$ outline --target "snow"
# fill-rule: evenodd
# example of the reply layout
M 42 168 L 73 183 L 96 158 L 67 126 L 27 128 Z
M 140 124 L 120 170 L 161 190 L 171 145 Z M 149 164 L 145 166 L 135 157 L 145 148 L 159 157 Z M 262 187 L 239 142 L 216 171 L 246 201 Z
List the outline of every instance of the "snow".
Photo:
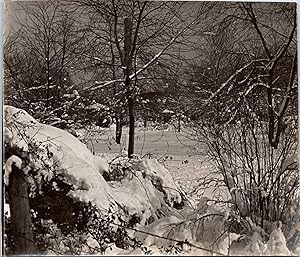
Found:
M 115 182 L 111 184 L 111 190 L 114 200 L 123 206 L 127 206 L 130 215 L 136 214 L 140 217 L 142 217 L 141 224 L 145 224 L 146 222 L 151 216 L 157 219 L 155 212 L 155 210 L 160 209 L 164 201 L 163 198 L 163 194 L 154 188 L 152 184 L 147 180 L 143 179 L 141 174 L 137 174 L 136 177 L 128 178 L 125 179 L 120 182 Z
M 9 204 L 5 203 L 4 206 L 4 214 L 7 214 L 7 217 L 10 217 L 10 211 Z
M 287 245 L 291 252 L 295 255 L 300 256 L 300 222 L 297 222 L 292 228 L 287 238 Z
M 282 228 L 276 228 L 271 234 L 269 239 L 266 245 L 267 247 L 266 252 L 265 250 L 264 255 L 282 256 L 286 256 L 291 255 L 291 253 L 287 247 L 286 244 L 286 240 L 281 229 Z
M 186 241 L 199 247 L 210 248 L 214 243 L 213 250 L 227 255 L 230 249 L 230 254 L 273 255 L 283 255 L 300 254 L 300 225 L 296 224 L 287 241 L 280 227 L 275 228 L 269 236 L 263 229 L 256 225 L 249 219 L 247 220 L 252 232 L 251 236 L 245 236 L 246 240 L 234 247 L 228 248 L 233 241 L 237 242 L 240 235 L 229 233 L 220 234 L 224 229 L 224 224 L 230 215 L 229 211 L 224 209 L 220 210 L 214 205 L 210 205 L 211 199 L 206 196 L 200 198 L 195 205 L 188 205 L 183 199 L 184 194 L 173 179 L 168 170 L 155 159 L 143 159 L 129 160 L 125 158 L 109 162 L 100 156 L 93 155 L 89 149 L 75 137 L 67 132 L 49 125 L 39 123 L 26 112 L 11 106 L 4 106 L 4 143 L 22 150 L 22 154 L 29 156 L 33 144 L 39 147 L 38 152 L 30 157 L 32 165 L 24 167 L 26 163 L 22 161 L 23 155 L 20 157 L 13 155 L 7 159 L 4 166 L 5 172 L 4 183 L 9 186 L 9 177 L 13 164 L 26 173 L 35 168 L 42 176 L 51 178 L 52 174 L 56 172 L 64 173 L 65 182 L 73 185 L 74 189 L 69 192 L 69 196 L 76 200 L 93 203 L 101 210 L 108 210 L 111 206 L 124 209 L 131 215 L 138 215 L 139 221 L 136 227 L 140 232 L 132 233 L 143 242 L 144 251 L 150 251 L 155 254 L 162 254 L 159 248 L 176 244 L 168 239 Z M 126 167 L 127 175 L 118 180 L 105 181 L 104 174 L 111 174 L 113 165 L 118 162 L 122 167 Z M 122 254 L 145 254 L 141 249 L 125 251 L 112 244 L 105 253 L 109 255 Z M 209 252 L 184 244 L 185 255 L 207 255 Z M 237 200 L 237 204 L 242 204 L 242 199 L 238 199 L 240 192 L 234 185 L 231 180 L 231 196 Z M 297 160 L 296 156 L 292 156 L 285 166 Z M 172 207 L 183 204 L 183 209 L 179 210 Z M 43 169 L 45 162 L 51 169 Z M 53 159 L 49 160 L 49 150 L 52 154 Z M 90 244 L 97 243 L 88 238 Z M 288 244 L 294 244 L 291 248 Z
M 64 174 L 65 182 L 74 185 L 74 190 L 70 191 L 69 195 L 75 199 L 96 204 L 98 208 L 107 210 L 111 204 L 117 203 L 126 208 L 130 214 L 138 214 L 141 219 L 141 223 L 144 225 L 149 217 L 157 218 L 156 211 L 167 205 L 167 201 L 171 205 L 175 203 L 181 204 L 181 200 L 180 192 L 168 171 L 164 168 L 155 160 L 138 160 L 133 167 L 133 173 L 131 178 L 125 178 L 121 181 L 112 181 L 107 183 L 102 175 L 104 172 L 108 173 L 110 168 L 106 160 L 98 156 L 92 154 L 88 148 L 76 138 L 67 132 L 57 128 L 39 123 L 26 112 L 11 106 L 4 106 L 5 120 L 5 126 L 11 133 L 7 138 L 7 142 L 14 146 L 19 146 L 22 139 L 26 145 L 31 141 L 36 143 L 43 151 L 39 152 L 39 157 L 32 160 L 34 164 L 33 166 L 40 169 L 44 176 L 49 175 L 51 178 L 51 173 L 58 171 Z M 53 161 L 48 164 L 53 168 L 49 171 L 41 168 L 44 161 L 48 159 L 46 148 L 50 150 L 53 155 Z M 15 161 L 20 167 L 21 161 L 12 156 L 6 164 L 5 174 L 9 174 L 12 161 Z M 164 192 L 157 189 L 153 183 L 159 180 Z M 22 136 L 17 132 L 22 130 Z
M 162 184 L 161 185 L 164 190 L 167 194 L 167 198 L 168 202 L 173 203 L 173 202 L 180 203 L 182 200 L 179 188 L 176 184 L 168 170 L 161 165 L 156 159 L 146 159 L 142 162 L 143 170 L 144 170 L 146 175 L 157 179 L 160 179 Z
M 124 251 L 123 249 L 118 247 L 114 244 L 113 244 L 107 248 L 104 255 L 112 256 L 113 255 L 118 255 L 123 251 Z
M 3 133 L 4 141 L 8 144 L 10 144 L 13 138 L 13 135 L 11 131 L 6 127 L 5 126 Z
M 168 234 L 173 230 L 175 226 L 181 222 L 182 222 L 182 219 L 180 219 L 174 216 L 170 216 L 168 217 L 162 218 L 154 222 L 149 226 L 146 228 L 140 228 L 140 231 L 146 232 L 151 234 L 161 236 L 159 237 L 155 237 L 141 232 L 137 232 L 136 235 L 146 246 L 152 246 L 154 245 L 158 247 L 169 245 L 169 240 L 161 238 L 160 237 L 164 237 L 168 237 Z
M 161 112 L 164 114 L 174 114 L 174 111 L 166 109 Z
M 226 235 L 222 238 L 224 239 L 219 241 L 221 242 L 218 242 L 218 246 L 220 253 L 225 254 L 223 255 L 228 255 L 229 249 L 229 247 L 233 241 L 239 238 L 239 235 L 235 233 L 226 233 Z
M 19 169 L 21 169 L 22 163 L 22 161 L 18 156 L 12 155 L 7 160 L 5 164 L 5 169 L 4 184 L 7 185 L 8 185 L 9 180 L 9 176 L 12 171 L 12 165 L 14 165 Z

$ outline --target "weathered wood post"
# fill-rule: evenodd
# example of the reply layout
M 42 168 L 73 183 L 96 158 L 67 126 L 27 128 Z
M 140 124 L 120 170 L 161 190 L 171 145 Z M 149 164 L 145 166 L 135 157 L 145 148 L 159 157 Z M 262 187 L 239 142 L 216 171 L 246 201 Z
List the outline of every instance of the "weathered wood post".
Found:
M 34 253 L 34 243 L 33 238 L 32 223 L 30 214 L 29 197 L 28 192 L 28 188 L 24 172 L 17 167 L 13 163 L 12 167 L 12 171 L 9 177 L 9 187 L 8 191 L 9 199 L 10 211 L 12 227 L 12 234 L 14 241 L 16 245 L 16 249 L 15 254 L 30 254 Z

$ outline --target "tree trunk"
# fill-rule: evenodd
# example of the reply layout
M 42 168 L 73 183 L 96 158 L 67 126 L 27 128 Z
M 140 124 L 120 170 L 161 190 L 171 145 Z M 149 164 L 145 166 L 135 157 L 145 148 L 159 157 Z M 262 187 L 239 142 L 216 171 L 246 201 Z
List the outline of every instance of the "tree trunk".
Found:
M 146 109 L 144 109 L 143 122 L 143 127 L 146 128 L 147 126 L 147 121 L 148 113 Z
M 135 127 L 135 123 L 134 106 L 134 101 L 133 99 L 129 97 L 128 99 L 128 103 L 129 119 L 129 133 L 128 150 L 128 158 L 132 158 L 134 153 L 134 145 Z
M 116 126 L 115 137 L 115 141 L 117 144 L 121 144 L 122 131 L 123 123 L 122 110 L 120 110 L 120 109 L 117 102 L 117 86 L 115 82 L 113 85 L 113 96 L 112 96 L 114 103 L 115 116 Z M 116 80 L 116 75 L 115 60 L 115 56 L 112 44 L 110 44 L 110 48 L 112 57 L 111 65 L 112 73 L 112 79 L 115 80 Z M 111 36 L 111 32 L 110 30 L 110 34 Z
M 123 125 L 122 122 L 123 124 L 122 119 L 122 115 L 120 115 L 116 114 L 116 142 L 117 144 L 121 144 L 122 130 Z
M 8 192 L 12 226 L 12 234 L 14 241 L 16 245 L 16 249 L 15 254 L 30 254 L 34 253 L 33 233 L 32 229 L 32 225 L 30 212 L 29 201 L 28 189 L 24 173 L 14 165 L 12 165 L 12 172 L 9 177 L 9 188 Z
M 132 82 L 130 78 L 131 73 L 132 69 L 132 58 L 130 55 L 132 47 L 132 20 L 129 18 L 125 18 L 124 21 L 124 60 L 126 68 L 125 73 L 125 79 L 124 83 L 126 90 L 129 115 L 129 129 L 128 150 L 128 158 L 132 158 L 134 153 L 134 132 L 135 134 L 134 128 L 135 124 L 134 107 L 134 94 L 132 89 L 131 88 L 131 84 Z

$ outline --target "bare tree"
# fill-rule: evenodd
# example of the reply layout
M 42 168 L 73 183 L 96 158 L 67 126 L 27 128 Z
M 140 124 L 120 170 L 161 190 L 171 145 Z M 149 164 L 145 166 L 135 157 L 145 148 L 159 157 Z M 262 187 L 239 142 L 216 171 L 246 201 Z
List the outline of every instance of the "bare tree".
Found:
M 96 51 L 91 55 L 91 59 L 98 63 L 98 68 L 113 67 L 111 75 L 106 77 L 108 81 L 97 82 L 86 90 L 104 90 L 113 85 L 114 98 L 119 106 L 126 107 L 129 121 L 129 134 L 128 157 L 132 158 L 134 151 L 134 135 L 135 111 L 136 101 L 142 90 L 146 88 L 147 82 L 157 75 L 153 70 L 158 68 L 164 56 L 166 60 L 171 59 L 175 52 L 174 47 L 183 37 L 183 35 L 190 36 L 187 32 L 195 23 L 199 22 L 200 18 L 208 9 L 209 5 L 204 3 L 198 6 L 196 12 L 200 16 L 187 16 L 187 10 L 190 11 L 188 7 L 183 8 L 186 4 L 174 2 L 147 2 L 133 1 L 129 2 L 113 1 L 108 2 L 88 1 L 84 4 L 87 10 L 92 10 L 91 20 L 93 20 L 90 30 L 94 36 L 95 48 L 100 47 L 101 55 L 97 55 Z M 79 4 L 84 3 L 79 0 Z M 120 124 L 116 127 L 121 128 Z
M 269 128 L 268 132 L 270 145 L 276 149 L 281 135 L 284 129 L 284 117 L 288 109 L 294 108 L 295 101 L 289 100 L 295 96 L 297 86 L 296 83 L 296 70 L 297 66 L 296 51 L 296 12 L 293 4 L 246 4 L 236 5 L 234 4 L 229 6 L 227 15 L 223 21 L 230 19 L 233 25 L 240 24 L 237 28 L 241 35 L 240 39 L 241 43 L 238 49 L 240 53 L 245 56 L 237 69 L 229 74 L 209 96 L 206 103 L 209 106 L 213 105 L 214 100 L 220 98 L 224 103 L 223 115 L 226 117 L 227 121 L 232 120 L 238 115 L 238 108 L 242 106 L 242 102 L 247 99 L 246 104 L 251 110 L 262 118 L 268 120 Z M 272 17 L 272 19 L 267 20 L 265 16 Z M 261 108 L 261 113 L 256 109 Z M 229 93 L 232 97 L 227 97 Z M 268 110 L 267 114 L 264 109 Z M 256 97 L 256 101 L 252 100 Z
M 205 97 L 200 106 L 199 115 L 200 119 L 196 120 L 197 126 L 192 128 L 199 141 L 205 142 L 210 156 L 220 176 L 219 185 L 227 187 L 231 202 L 240 217 L 250 219 L 270 233 L 271 231 L 270 222 L 281 221 L 290 228 L 295 222 L 288 223 L 290 213 L 286 210 L 293 205 L 299 191 L 299 179 L 297 159 L 298 143 L 297 93 L 296 52 L 296 9 L 294 4 L 284 3 L 277 4 L 263 3 L 258 4 L 246 3 L 239 4 L 231 3 L 225 5 L 224 15 L 218 20 L 220 24 L 230 20 L 229 28 L 234 28 L 237 42 L 236 48 L 232 47 L 226 50 L 235 52 L 244 57 L 239 59 L 238 67 L 227 62 L 229 73 L 224 75 L 214 89 L 206 94 L 201 94 Z M 209 75 L 207 82 L 213 77 Z M 231 60 L 226 56 L 226 61 Z M 209 111 L 209 115 L 204 114 Z
M 4 51 L 5 74 L 7 79 L 6 90 L 16 90 L 19 99 L 18 102 L 25 103 L 30 110 L 35 102 L 40 111 L 44 111 L 49 107 L 54 108 L 61 105 L 60 101 L 62 94 L 67 93 L 72 82 L 71 76 L 72 72 L 71 67 L 74 67 L 79 60 L 80 47 L 84 40 L 85 33 L 77 26 L 76 17 L 70 15 L 74 10 L 70 5 L 66 5 L 56 1 L 45 1 L 41 2 L 19 3 L 19 7 L 26 15 L 24 20 L 18 20 L 20 27 L 17 32 L 11 31 L 5 40 Z M 5 94 L 6 99 L 10 97 L 10 94 Z

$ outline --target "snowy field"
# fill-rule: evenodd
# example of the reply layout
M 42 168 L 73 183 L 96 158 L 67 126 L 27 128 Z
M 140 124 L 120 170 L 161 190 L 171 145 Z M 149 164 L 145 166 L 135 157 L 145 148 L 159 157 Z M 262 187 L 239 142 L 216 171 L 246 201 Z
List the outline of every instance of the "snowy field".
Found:
M 157 159 L 168 169 L 175 180 L 188 195 L 193 194 L 199 185 L 199 179 L 202 178 L 214 170 L 208 158 L 204 145 L 194 140 L 190 139 L 188 135 L 184 132 L 178 132 L 173 129 L 163 130 L 145 130 L 141 128 L 136 128 L 135 143 L 135 152 L 138 157 L 149 156 Z M 112 128 L 98 132 L 100 134 L 94 133 L 89 137 L 94 139 L 87 143 L 88 148 L 98 154 L 104 154 L 109 159 L 119 154 L 123 151 L 126 150 L 128 130 L 127 128 L 123 129 L 123 136 L 121 145 L 116 144 L 114 140 L 115 130 Z M 214 188 L 204 190 L 206 191 L 200 190 L 199 195 L 203 193 L 211 198 L 214 195 L 212 191 Z M 195 199 L 197 199 L 196 195 L 194 195 Z

